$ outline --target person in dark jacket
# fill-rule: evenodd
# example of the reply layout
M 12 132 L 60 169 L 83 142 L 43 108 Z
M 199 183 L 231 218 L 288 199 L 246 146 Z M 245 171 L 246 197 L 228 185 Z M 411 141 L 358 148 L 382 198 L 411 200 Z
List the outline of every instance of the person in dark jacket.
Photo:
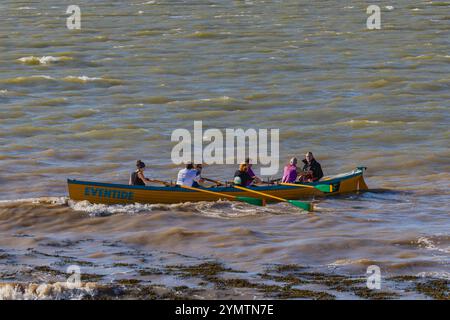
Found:
M 309 153 L 306 153 L 305 158 L 303 161 L 304 165 L 303 168 L 303 172 L 299 180 L 301 182 L 313 182 L 318 181 L 324 176 L 320 163 L 317 162 L 311 152 L 307 152 Z
M 145 167 L 145 163 L 140 160 L 137 160 L 136 165 L 137 169 L 130 175 L 129 184 L 130 185 L 138 185 L 145 186 L 147 181 L 148 182 L 152 182 L 153 181 L 145 177 L 144 173 Z
M 244 163 L 239 166 L 239 170 L 236 171 L 234 177 L 234 184 L 242 186 L 247 186 L 251 185 L 254 179 L 254 178 L 249 175 L 248 170 L 248 165 L 245 163 Z

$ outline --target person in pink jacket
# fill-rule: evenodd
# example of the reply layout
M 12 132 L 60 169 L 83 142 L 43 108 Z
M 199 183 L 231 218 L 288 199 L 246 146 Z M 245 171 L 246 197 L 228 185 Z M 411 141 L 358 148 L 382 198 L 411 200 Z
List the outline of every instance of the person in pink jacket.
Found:
M 298 175 L 297 172 L 297 162 L 298 162 L 297 158 L 293 157 L 295 158 L 291 158 L 289 164 L 284 167 L 284 171 L 282 179 L 283 184 L 284 183 L 294 183 L 296 180 Z

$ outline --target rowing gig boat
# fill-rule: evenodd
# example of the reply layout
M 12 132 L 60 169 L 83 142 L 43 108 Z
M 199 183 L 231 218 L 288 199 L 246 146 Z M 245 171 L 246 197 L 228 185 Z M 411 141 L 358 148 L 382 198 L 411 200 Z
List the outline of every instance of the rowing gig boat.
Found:
M 183 202 L 216 201 L 222 198 L 221 196 L 178 187 L 152 186 L 133 186 L 122 184 L 117 184 L 83 181 L 68 179 L 68 189 L 70 199 L 77 201 L 87 200 L 91 203 L 102 204 L 130 204 L 139 203 L 148 204 L 161 203 L 170 204 Z M 274 196 L 281 198 L 293 200 L 313 196 L 322 196 L 330 194 L 339 194 L 363 191 L 368 189 L 363 177 L 364 167 L 358 167 L 354 171 L 333 176 L 324 177 L 320 182 L 310 183 L 304 184 L 311 186 L 320 185 L 326 185 L 330 186 L 330 192 L 323 192 L 315 188 L 287 185 L 254 186 L 249 188 L 255 190 Z M 263 196 L 255 196 L 255 194 L 227 186 L 229 187 L 210 187 L 204 189 L 216 192 L 242 197 L 258 197 L 270 202 L 274 200 Z

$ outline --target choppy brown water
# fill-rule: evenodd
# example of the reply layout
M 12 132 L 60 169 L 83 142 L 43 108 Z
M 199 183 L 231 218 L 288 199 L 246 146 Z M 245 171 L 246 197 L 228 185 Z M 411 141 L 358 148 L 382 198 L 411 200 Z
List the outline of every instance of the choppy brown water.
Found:
M 332 1 L 177 1 L 79 2 L 82 12 L 82 30 L 73 32 L 65 29 L 66 9 L 59 1 L 1 2 L 0 7 L 0 235 L 2 281 L 31 281 L 16 271 L 44 264 L 63 269 L 67 262 L 87 261 L 83 271 L 109 275 L 106 281 L 125 275 L 140 279 L 133 268 L 113 267 L 116 262 L 151 268 L 174 264 L 189 264 L 214 259 L 253 274 L 272 264 L 298 263 L 325 272 L 341 271 L 364 277 L 367 265 L 378 264 L 384 274 L 409 274 L 449 278 L 449 102 L 449 3 L 432 1 L 397 1 L 392 7 L 382 6 L 382 30 L 366 31 L 366 3 L 358 0 L 348 4 Z M 170 133 L 178 127 L 192 130 L 193 120 L 203 120 L 205 128 L 280 128 L 282 164 L 291 157 L 312 149 L 328 174 L 348 171 L 359 165 L 368 166 L 367 181 L 371 188 L 388 190 L 320 201 L 318 213 L 308 215 L 279 203 L 263 209 L 228 202 L 173 205 L 100 206 L 66 202 L 66 177 L 112 182 L 126 182 L 135 160 L 141 158 L 150 166 L 149 174 L 157 178 L 173 179 L 178 169 L 170 163 Z M 213 178 L 228 177 L 234 169 L 226 166 L 209 166 L 204 174 Z M 151 281 L 179 285 L 183 280 L 162 276 Z

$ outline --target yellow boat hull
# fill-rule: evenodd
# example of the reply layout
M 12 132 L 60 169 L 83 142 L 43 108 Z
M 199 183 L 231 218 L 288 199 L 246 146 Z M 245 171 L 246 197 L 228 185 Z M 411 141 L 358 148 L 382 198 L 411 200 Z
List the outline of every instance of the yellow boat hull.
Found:
M 136 203 L 149 204 L 161 203 L 166 204 L 185 202 L 216 201 L 223 198 L 212 194 L 175 187 L 138 186 L 134 186 L 73 180 L 68 179 L 68 188 L 70 200 L 81 201 L 87 200 L 91 203 L 104 204 L 132 204 Z M 276 185 L 268 186 L 252 187 L 250 188 L 264 193 L 281 198 L 294 200 L 304 198 L 309 198 L 313 196 L 322 196 L 363 191 L 368 189 L 363 177 L 364 168 L 358 168 L 353 171 L 348 173 L 329 177 L 315 183 L 310 183 L 307 185 L 326 184 L 332 186 L 334 191 L 330 193 L 324 193 L 318 189 L 305 187 Z M 228 194 L 234 196 L 241 196 L 265 199 L 268 203 L 274 200 L 249 192 L 240 190 L 230 187 L 213 187 L 206 190 Z

